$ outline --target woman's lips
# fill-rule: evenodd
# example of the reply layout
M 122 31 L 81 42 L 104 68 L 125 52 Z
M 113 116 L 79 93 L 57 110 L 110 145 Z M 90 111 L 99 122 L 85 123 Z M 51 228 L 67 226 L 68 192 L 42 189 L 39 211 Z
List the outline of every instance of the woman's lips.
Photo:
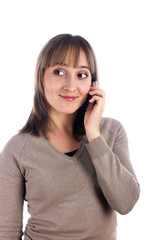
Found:
M 77 98 L 77 96 L 67 96 L 59 95 L 61 98 L 67 101 L 75 101 Z

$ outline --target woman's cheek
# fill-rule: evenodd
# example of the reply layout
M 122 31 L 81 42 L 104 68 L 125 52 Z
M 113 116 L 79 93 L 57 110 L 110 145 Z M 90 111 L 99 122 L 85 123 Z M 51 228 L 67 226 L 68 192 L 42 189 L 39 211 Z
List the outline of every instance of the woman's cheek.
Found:
M 88 95 L 88 93 L 90 89 L 90 83 L 89 85 L 87 84 L 86 86 L 84 85 L 80 87 L 80 94 L 83 95 Z

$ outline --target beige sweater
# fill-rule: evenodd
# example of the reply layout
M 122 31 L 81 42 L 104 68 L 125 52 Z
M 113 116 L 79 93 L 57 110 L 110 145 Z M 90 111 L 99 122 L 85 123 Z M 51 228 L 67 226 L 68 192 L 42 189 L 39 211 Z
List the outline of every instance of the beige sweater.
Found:
M 58 151 L 51 145 L 47 139 L 43 137 L 34 137 L 28 134 L 17 134 L 8 142 L 0 156 L 0 240 L 20 240 L 22 236 L 23 203 L 25 199 L 28 203 L 28 210 L 31 216 L 26 227 L 24 235 L 25 240 L 116 240 L 116 212 L 126 214 L 131 211 L 139 196 L 139 185 L 129 159 L 129 155 L 126 135 L 122 125 L 117 121 L 112 119 L 102 118 L 100 127 L 101 136 L 89 144 L 85 135 L 80 147 L 74 156 L 70 157 Z

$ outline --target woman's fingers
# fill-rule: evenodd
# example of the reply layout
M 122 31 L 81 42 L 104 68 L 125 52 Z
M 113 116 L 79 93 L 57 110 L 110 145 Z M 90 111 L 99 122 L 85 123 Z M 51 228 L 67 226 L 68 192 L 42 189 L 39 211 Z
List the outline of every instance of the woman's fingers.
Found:
M 102 90 L 98 88 L 99 89 L 90 90 L 89 93 L 91 96 L 96 95 L 102 97 L 106 96 L 105 95 L 105 92 Z
M 96 101 L 100 101 L 102 99 L 104 102 L 105 100 L 105 91 L 101 89 L 97 86 L 93 86 L 95 87 L 91 87 L 89 93 L 92 97 L 89 101 L 91 103 L 95 102 Z

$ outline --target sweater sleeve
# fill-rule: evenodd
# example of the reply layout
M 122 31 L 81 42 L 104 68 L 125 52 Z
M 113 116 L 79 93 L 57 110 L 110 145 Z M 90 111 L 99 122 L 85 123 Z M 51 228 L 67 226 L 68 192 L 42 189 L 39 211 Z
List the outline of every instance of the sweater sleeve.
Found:
M 24 187 L 24 179 L 21 173 L 17 157 L 18 155 L 17 149 L 14 145 L 14 141 L 12 139 L 6 146 L 0 155 L 0 240 L 21 240 L 22 238 L 22 223 L 23 209 Z
M 129 158 L 129 154 L 127 137 L 124 129 L 121 124 L 117 131 L 116 131 L 112 146 L 109 146 L 103 135 L 91 142 L 86 144 L 89 153 L 96 171 L 97 179 L 99 185 L 102 190 L 105 197 L 111 208 L 115 210 L 121 214 L 126 214 L 131 211 L 137 201 L 139 197 L 140 188 L 132 166 Z

